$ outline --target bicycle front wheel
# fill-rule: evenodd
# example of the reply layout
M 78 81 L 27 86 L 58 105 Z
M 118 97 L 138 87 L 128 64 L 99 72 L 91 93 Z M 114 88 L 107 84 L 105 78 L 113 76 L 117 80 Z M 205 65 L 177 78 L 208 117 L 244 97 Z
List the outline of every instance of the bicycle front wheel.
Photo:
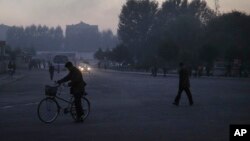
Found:
M 81 105 L 83 110 L 83 114 L 82 119 L 85 120 L 88 116 L 90 112 L 90 104 L 89 100 L 85 97 L 82 97 L 81 101 Z M 77 117 L 75 105 L 76 104 L 72 103 L 71 108 L 71 115 L 75 121 L 76 119 L 77 121 Z
M 60 110 L 59 106 L 57 102 L 54 98 L 53 98 L 48 97 L 44 99 L 39 103 L 37 111 L 39 119 L 43 122 L 46 123 L 51 123 L 56 120 L 56 119 L 58 115 Z

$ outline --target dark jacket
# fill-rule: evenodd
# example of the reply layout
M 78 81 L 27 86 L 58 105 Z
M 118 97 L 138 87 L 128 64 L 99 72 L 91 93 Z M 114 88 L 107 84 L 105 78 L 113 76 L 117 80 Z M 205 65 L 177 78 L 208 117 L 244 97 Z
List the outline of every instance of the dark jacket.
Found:
M 49 68 L 49 72 L 54 72 L 55 69 L 54 66 L 50 65 Z
M 59 84 L 62 83 L 69 81 L 70 81 L 68 85 L 72 88 L 70 90 L 71 94 L 81 93 L 84 93 L 84 88 L 86 85 L 86 84 L 83 79 L 82 77 L 82 73 L 75 67 L 73 67 L 72 71 L 71 69 L 68 75 L 62 79 L 58 81 Z
M 189 77 L 189 73 L 187 69 L 183 67 L 183 69 L 182 67 L 179 71 L 179 88 L 189 88 L 190 86 Z

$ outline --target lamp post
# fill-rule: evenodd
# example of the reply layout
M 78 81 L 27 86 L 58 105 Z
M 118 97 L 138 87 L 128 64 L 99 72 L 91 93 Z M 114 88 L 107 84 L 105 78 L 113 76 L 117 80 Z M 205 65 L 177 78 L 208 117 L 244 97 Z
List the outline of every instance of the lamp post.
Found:
M 0 73 L 7 71 L 6 70 L 6 65 L 4 61 L 5 60 L 4 55 L 5 57 L 5 45 L 6 45 L 5 41 L 0 41 Z
M 6 45 L 5 41 L 0 41 L 0 61 L 5 59 L 3 59 L 5 55 L 5 45 Z

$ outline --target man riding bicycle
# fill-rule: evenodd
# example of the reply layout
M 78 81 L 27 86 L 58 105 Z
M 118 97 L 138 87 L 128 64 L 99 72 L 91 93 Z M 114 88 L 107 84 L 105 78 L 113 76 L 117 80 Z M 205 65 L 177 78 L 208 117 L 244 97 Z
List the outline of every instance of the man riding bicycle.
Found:
M 74 101 L 76 108 L 77 119 L 76 122 L 81 122 L 83 121 L 82 117 L 84 113 L 82 108 L 81 99 L 82 96 L 85 92 L 85 88 L 86 84 L 84 80 L 83 79 L 81 71 L 79 70 L 75 67 L 73 65 L 71 62 L 67 62 L 65 65 L 65 67 L 69 70 L 69 74 L 60 80 L 57 81 L 58 85 L 59 84 L 69 81 L 68 85 L 70 88 L 70 92 L 74 97 L 75 100 Z

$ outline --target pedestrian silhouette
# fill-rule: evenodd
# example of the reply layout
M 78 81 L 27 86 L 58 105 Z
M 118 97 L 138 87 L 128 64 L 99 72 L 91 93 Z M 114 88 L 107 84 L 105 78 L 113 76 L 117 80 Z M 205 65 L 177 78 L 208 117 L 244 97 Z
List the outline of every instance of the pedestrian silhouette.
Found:
M 228 63 L 227 67 L 226 76 L 231 77 L 232 72 L 232 68 L 231 63 Z
M 14 61 L 10 60 L 12 61 L 9 61 L 8 66 L 8 71 L 10 76 L 12 77 L 14 74 L 16 69 L 16 65 Z
M 157 66 L 154 65 L 151 69 L 151 74 L 154 78 L 155 77 L 157 76 L 157 72 L 158 70 Z
M 54 67 L 51 63 L 49 63 L 49 67 L 50 79 L 53 80 L 54 72 L 55 68 Z
M 12 65 L 13 69 L 13 74 L 15 74 L 16 70 L 16 64 L 14 60 Z
M 190 88 L 189 73 L 187 69 L 184 65 L 183 63 L 178 64 L 180 65 L 179 76 L 179 88 L 178 93 L 173 104 L 177 106 L 179 105 L 180 97 L 181 99 L 181 94 L 183 90 L 185 91 L 188 97 L 189 103 L 192 107 L 193 104 L 193 101 L 191 91 L 190 93 Z
M 198 77 L 201 77 L 202 75 L 203 70 L 203 66 L 199 65 L 198 68 Z
M 206 72 L 207 76 L 210 76 L 210 72 L 211 70 L 210 65 L 207 65 L 206 68 Z
M 161 69 L 163 69 L 163 76 L 166 77 L 167 72 L 167 68 L 165 66 Z

